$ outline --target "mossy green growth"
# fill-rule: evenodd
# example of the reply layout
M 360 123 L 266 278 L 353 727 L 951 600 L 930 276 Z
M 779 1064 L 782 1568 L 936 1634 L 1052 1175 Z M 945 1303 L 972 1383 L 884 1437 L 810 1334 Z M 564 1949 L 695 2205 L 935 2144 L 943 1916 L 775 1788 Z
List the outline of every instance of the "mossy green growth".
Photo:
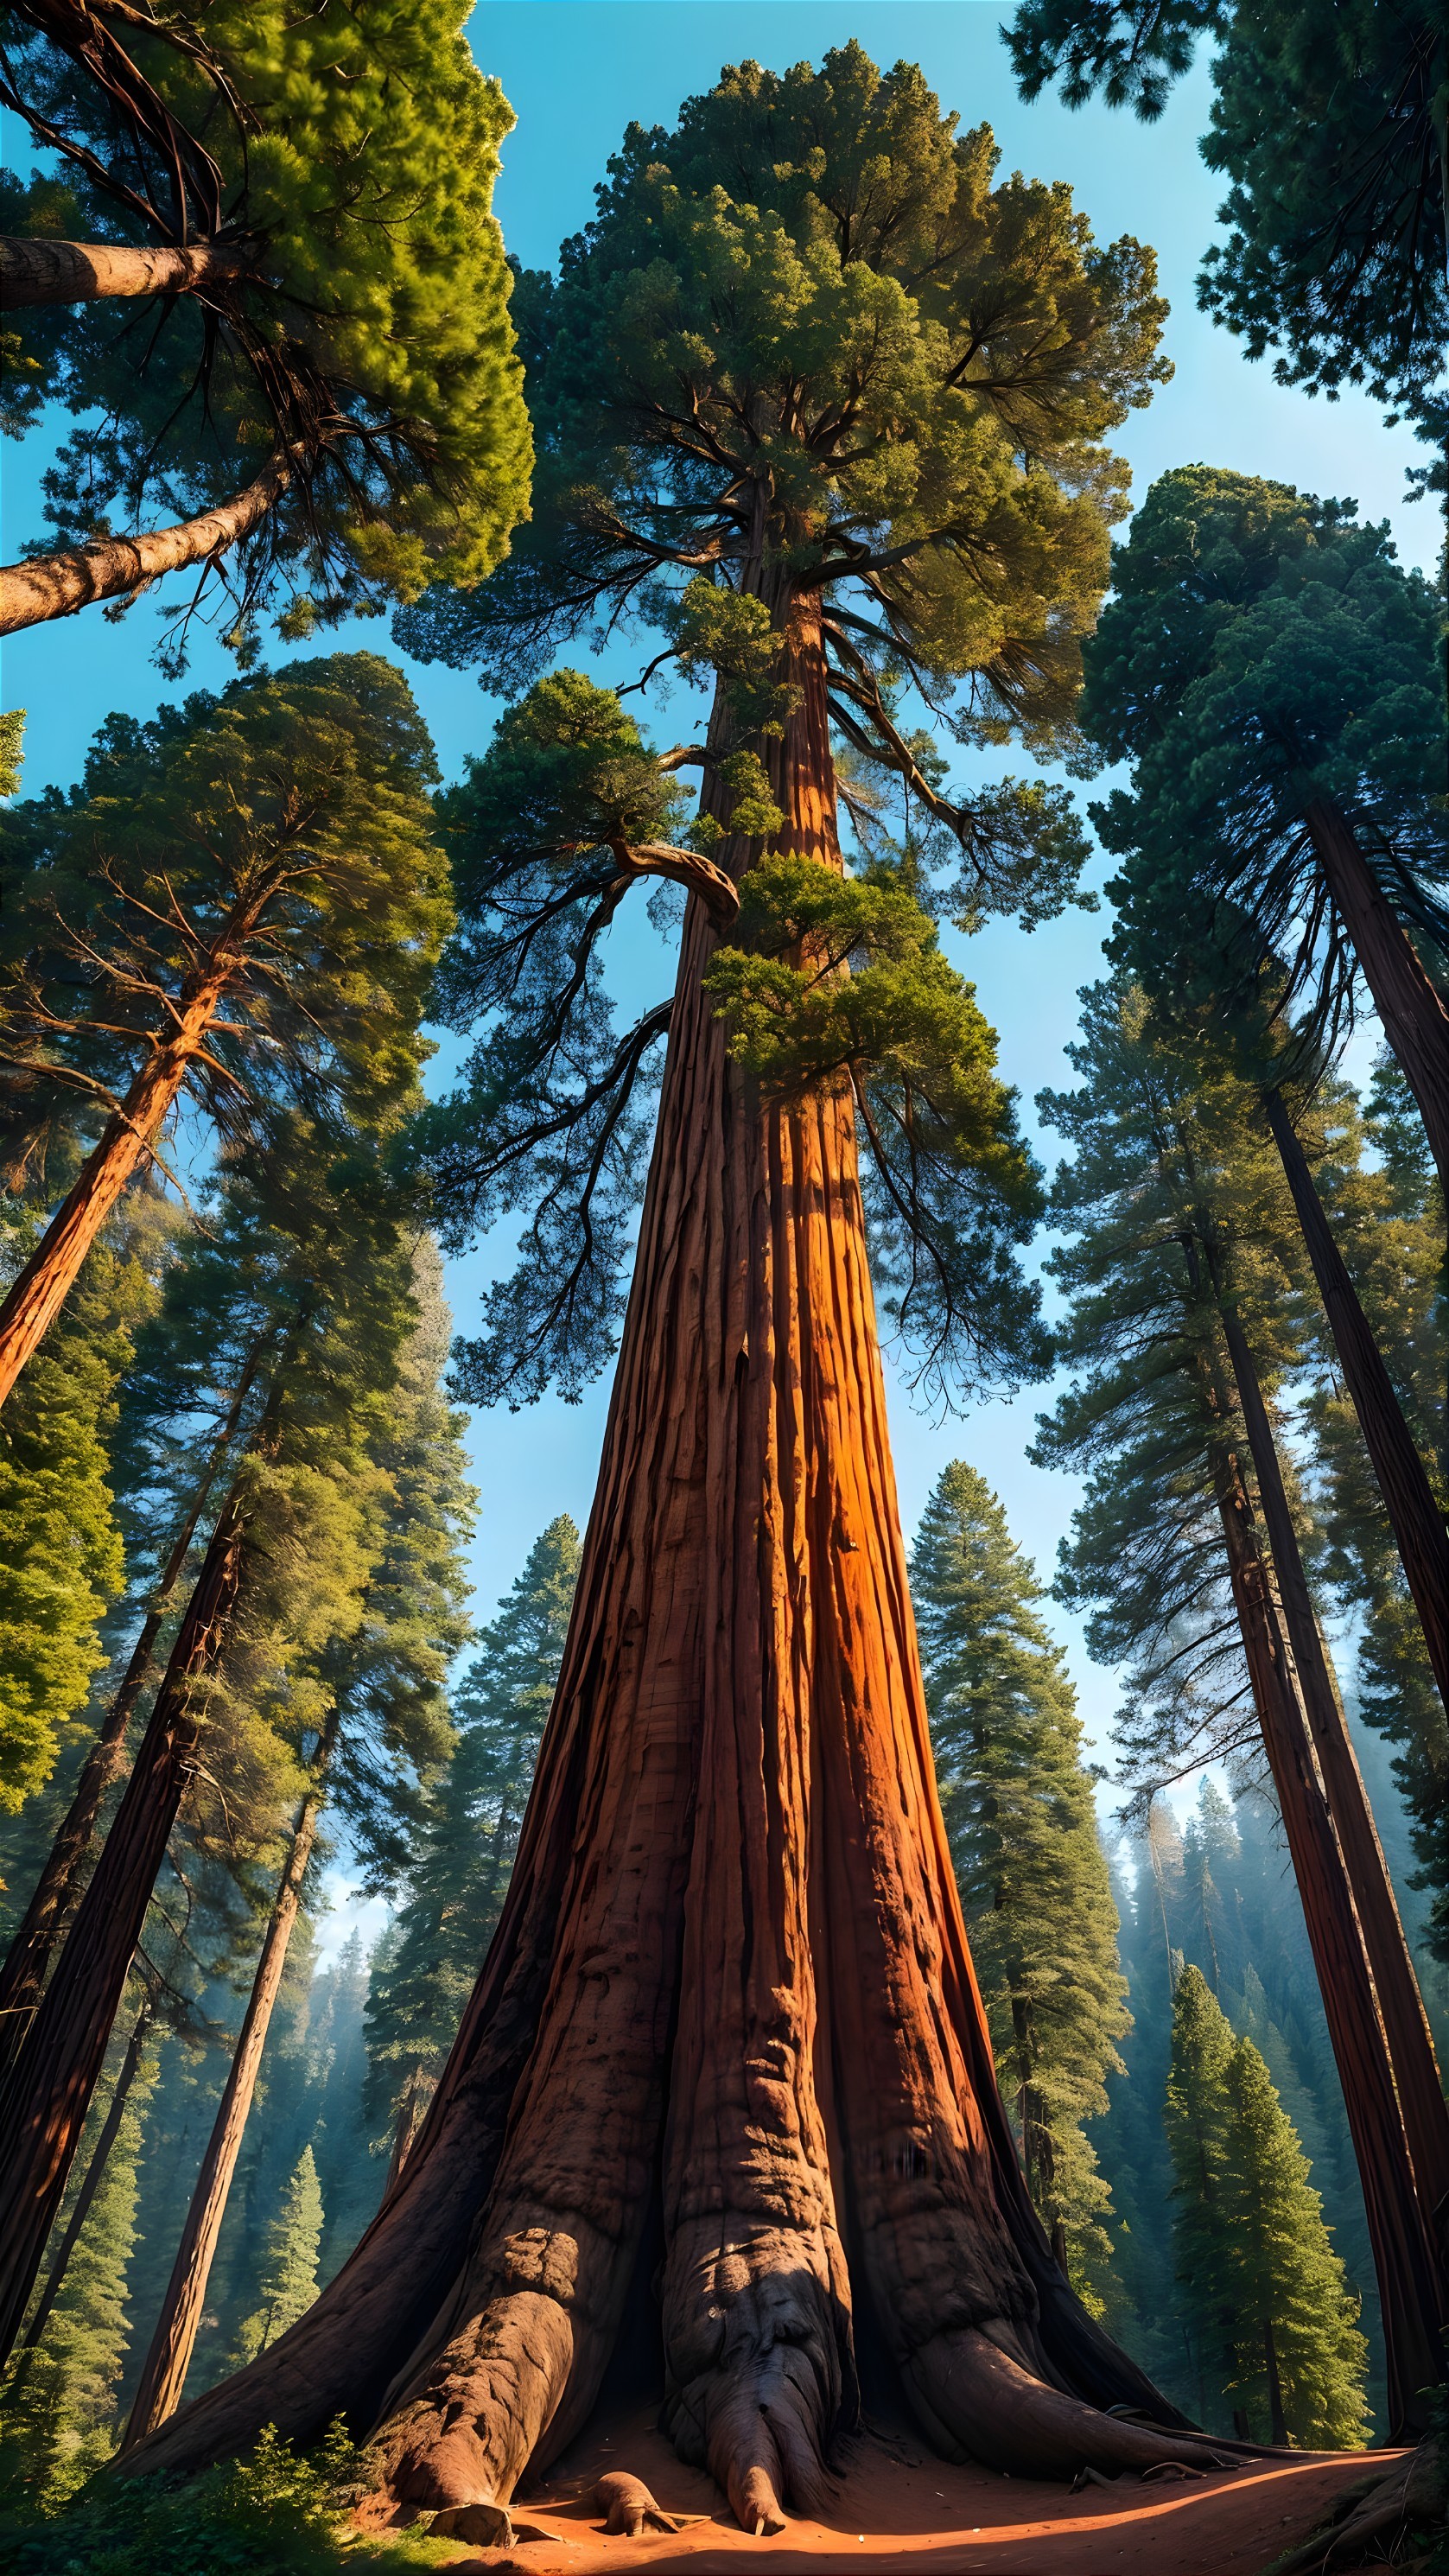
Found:
M 368 2576 L 396 2576 L 456 2559 L 457 2543 L 408 2533 L 370 2540 L 356 2529 L 349 2510 L 370 2482 L 367 2455 L 355 2449 L 338 2422 L 318 2449 L 301 2457 L 268 2426 L 247 2458 L 215 2467 L 182 2487 L 155 2479 L 102 2477 L 62 2510 L 0 2515 L 0 2564 L 9 2576 L 331 2576 L 335 2570 L 368 2571 Z

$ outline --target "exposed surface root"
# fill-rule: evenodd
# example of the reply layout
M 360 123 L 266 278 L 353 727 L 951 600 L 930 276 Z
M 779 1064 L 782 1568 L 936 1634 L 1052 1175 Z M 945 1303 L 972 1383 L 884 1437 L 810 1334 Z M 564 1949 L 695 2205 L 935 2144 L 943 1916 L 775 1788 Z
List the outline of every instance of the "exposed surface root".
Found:
M 960 2329 L 935 2337 L 906 2360 L 903 2375 L 926 2424 L 943 2432 L 954 2451 L 1015 2475 L 1069 2479 L 1081 2470 L 1146 2472 L 1171 2464 L 1192 2472 L 1233 2465 L 1244 2451 L 1104 2413 L 1034 2377 L 980 2329 Z
M 824 2266 L 820 2241 L 778 2229 L 720 2245 L 716 2221 L 714 2246 L 691 2261 L 675 2246 L 666 2279 L 665 2332 L 671 2379 L 664 2420 L 681 2458 L 708 2469 L 726 2493 L 742 2529 L 759 2534 L 784 2529 L 783 2499 L 806 2511 L 819 2511 L 829 2493 L 824 2457 L 840 2413 L 847 2380 L 853 2397 L 846 2314 L 834 2284 L 820 2276 Z
M 671 2513 L 660 2507 L 645 2482 L 628 2472 L 610 2471 L 599 2478 L 594 2491 L 595 2501 L 605 2516 L 605 2530 L 609 2535 L 639 2538 L 650 2532 L 675 2533 L 709 2517 L 700 2515 Z
M 1390 2465 L 1366 2492 L 1356 2491 L 1333 2518 L 1287 2557 L 1275 2562 L 1273 2576 L 1324 2576 L 1324 2570 L 1357 2568 L 1367 2549 L 1384 2556 L 1416 2530 L 1442 2532 L 1449 2519 L 1449 2468 L 1440 2445 L 1432 2438 Z

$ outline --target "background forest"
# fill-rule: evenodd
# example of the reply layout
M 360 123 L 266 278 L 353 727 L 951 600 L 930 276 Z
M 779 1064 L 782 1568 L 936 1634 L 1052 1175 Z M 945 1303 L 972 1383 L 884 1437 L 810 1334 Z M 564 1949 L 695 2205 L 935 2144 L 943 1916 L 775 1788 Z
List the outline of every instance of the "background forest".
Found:
M 1351 2449 L 1402 2420 L 1300 1833 L 1263 1722 L 1250 1586 L 1232 1514 L 1271 1540 L 1270 1609 L 1331 1804 L 1356 1754 L 1408 1957 L 1397 1992 L 1449 2049 L 1446 1642 L 1424 1610 L 1448 1561 L 1443 608 L 1434 433 L 1441 308 L 1406 346 L 1322 360 L 1323 317 L 1245 251 L 1230 44 L 1216 88 L 1168 27 L 1154 55 L 1084 62 L 1066 0 L 1029 0 L 1004 47 L 993 10 L 424 8 L 408 75 L 419 128 L 397 119 L 378 191 L 414 186 L 418 132 L 445 136 L 393 270 L 326 314 L 365 220 L 303 169 L 349 167 L 345 118 L 303 129 L 245 10 L 207 20 L 246 95 L 261 101 L 250 188 L 275 302 L 246 273 L 171 291 L 141 374 L 103 303 L 43 304 L 13 347 L 7 553 L 31 583 L 88 580 L 8 648 L 4 1311 L 17 1337 L 0 1440 L 0 2072 L 20 2086 L 40 1995 L 67 2044 L 108 1975 L 120 2001 L 74 2046 L 75 2149 L 5 2282 L 15 2349 L 0 2393 L 0 2487 L 7 2507 L 56 2512 L 108 2458 L 266 2350 L 332 2281 L 407 2163 L 503 1904 L 564 1649 L 653 1114 L 660 961 L 729 838 L 768 839 L 780 731 L 760 637 L 736 593 L 660 582 L 634 599 L 592 521 L 589 600 L 560 607 L 563 454 L 602 484 L 612 453 L 555 353 L 584 347 L 558 247 L 585 224 L 629 120 L 670 120 L 729 60 L 918 59 L 944 110 L 991 121 L 1005 161 L 1066 180 L 1110 263 L 1111 359 L 1031 430 L 1071 496 L 1002 546 L 1011 581 L 1068 603 L 993 662 L 946 591 L 834 644 L 832 707 L 853 908 L 810 908 L 786 871 L 721 919 L 735 943 L 709 971 L 735 1057 L 767 1085 L 849 1063 L 888 1143 L 868 1205 L 911 1583 L 946 1830 L 1002 2092 L 1038 2215 L 1085 2305 L 1194 2422 L 1244 2438 Z M 40 8 L 23 13 L 5 226 L 28 248 L 110 227 L 95 174 L 42 154 L 35 119 L 83 130 L 82 78 Z M 135 1955 L 106 1956 L 83 1900 L 144 1729 L 167 1737 Z M 151 526 L 234 506 L 235 450 L 257 467 L 226 582 L 133 587 L 106 552 L 123 520 Z M 699 817 L 679 773 L 697 764 L 703 681 L 726 694 L 762 752 L 720 758 Z M 781 959 L 849 957 L 857 1017 L 845 1037 Z M 169 1012 L 139 1107 L 126 1035 L 138 1009 Z M 1352 911 L 1355 860 L 1393 918 L 1378 948 Z M 667 641 L 671 669 L 631 695 L 647 658 L 623 608 Z M 212 978 L 183 1062 L 171 996 Z M 62 1287 L 54 1211 L 91 1207 Z M 1350 1305 L 1379 1376 L 1355 1381 L 1339 1325 Z M 949 725 L 942 672 L 992 674 Z M 1098 260 L 1058 207 L 1052 256 Z

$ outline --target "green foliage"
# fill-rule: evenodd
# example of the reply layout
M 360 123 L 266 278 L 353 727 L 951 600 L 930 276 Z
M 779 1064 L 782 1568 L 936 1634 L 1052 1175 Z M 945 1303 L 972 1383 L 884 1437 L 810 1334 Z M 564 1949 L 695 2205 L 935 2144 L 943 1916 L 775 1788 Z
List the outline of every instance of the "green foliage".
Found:
M 1105 844 L 1127 861 L 1112 890 L 1124 913 L 1110 952 L 1159 993 L 1251 993 L 1264 953 L 1276 950 L 1289 965 L 1288 995 L 1310 993 L 1314 1026 L 1335 1026 L 1352 996 L 1356 965 L 1342 935 L 1324 938 L 1325 890 L 1304 819 L 1317 804 L 1336 805 L 1349 820 L 1390 907 L 1407 926 L 1441 944 L 1449 935 L 1449 856 L 1443 805 L 1442 618 L 1428 582 L 1396 565 L 1385 529 L 1357 526 L 1341 505 L 1307 500 L 1288 487 L 1204 467 L 1183 467 L 1154 484 L 1114 565 L 1115 590 L 1087 652 L 1082 725 L 1108 759 L 1133 761 L 1133 792 L 1115 791 L 1093 814 Z
M 1117 1725 L 1137 1794 L 1201 1760 L 1253 1742 L 1255 1725 L 1228 1580 L 1215 1477 L 1223 1458 L 1243 1453 L 1243 1425 L 1224 1349 L 1214 1265 L 1238 1308 L 1267 1396 L 1301 1360 L 1313 1307 L 1301 1234 L 1254 1088 L 1221 1053 L 1170 1035 L 1154 1020 L 1139 989 L 1117 981 L 1083 994 L 1083 1038 L 1067 1050 L 1082 1087 L 1039 1095 L 1038 1110 L 1075 1150 L 1054 1181 L 1050 1204 L 1066 1239 L 1048 1264 L 1070 1302 L 1056 1341 L 1075 1379 L 1038 1432 L 1033 1458 L 1084 1474 L 1087 1489 L 1062 1552 L 1056 1595 L 1089 1612 L 1086 1642 L 1095 1661 L 1126 1668 L 1127 1703 Z
M 1314 0 L 1021 0 L 1006 39 L 1022 94 L 1033 99 L 1054 79 L 1073 108 L 1100 89 L 1110 106 L 1131 105 L 1146 119 L 1160 115 L 1170 83 L 1188 69 L 1199 35 L 1215 36 L 1213 109 L 1202 157 L 1233 182 L 1221 216 L 1232 227 L 1227 242 L 1209 250 L 1198 287 L 1201 303 L 1247 342 L 1250 356 L 1278 347 L 1278 380 L 1334 393 L 1343 382 L 1368 383 L 1378 398 L 1427 410 L 1449 335 L 1445 214 L 1445 56 L 1441 16 L 1433 0 L 1340 0 L 1326 13 Z
M 763 859 L 745 877 L 734 943 L 717 949 L 703 980 L 736 1059 L 771 1096 L 792 1098 L 811 1088 L 849 1089 L 873 1149 L 864 1183 L 885 1307 L 916 1364 L 916 1381 L 936 1400 L 991 1366 L 1007 1375 L 1040 1371 L 1047 1359 L 1035 1292 L 1021 1277 L 1014 1251 L 1033 1231 L 1040 1212 L 1039 1175 L 1017 1131 L 1014 1096 L 995 1074 L 995 1040 L 968 986 L 939 954 L 936 930 L 903 869 L 848 878 L 817 862 L 789 856 Z
M 418 1031 L 436 957 L 450 920 L 445 861 L 432 833 L 427 791 L 435 774 L 431 745 L 402 675 L 374 655 L 346 654 L 234 683 L 219 696 L 201 693 L 144 724 L 116 715 L 99 732 L 79 786 L 13 807 L 4 818 L 6 925 L 0 957 L 0 998 L 22 1073 L 11 1086 L 6 1118 L 23 1141 L 81 1095 L 87 1117 L 129 1083 L 148 1037 L 169 1034 L 175 1011 L 213 955 L 229 968 L 222 1004 L 189 1083 L 223 1137 L 249 1130 L 267 1102 L 301 1101 L 313 1115 L 330 1100 L 353 1126 L 392 1127 L 410 1105 L 426 1046 Z
M 1117 1922 L 1073 1694 L 1063 1657 L 1038 1615 L 1044 1589 L 1011 1538 L 1001 1505 L 978 1472 L 958 1460 L 945 1468 L 929 1499 L 912 1553 L 910 1571 L 938 1786 L 1003 2092 L 1014 2113 L 1029 2186 L 1048 2231 L 1061 2224 L 1073 2286 L 1099 2316 L 1111 2295 L 1110 2197 L 1083 2125 L 1106 2110 L 1105 2077 L 1123 2071 L 1117 2045 L 1129 2025 L 1116 1946 Z
M 481 1649 L 456 1690 L 452 1709 L 459 1731 L 454 1757 L 429 1794 L 420 1831 L 414 1840 L 395 1935 L 374 1964 L 366 2011 L 369 2114 L 390 2143 L 399 2119 L 415 2120 L 440 2071 L 477 1977 L 504 1899 L 542 1732 L 556 1684 L 578 1572 L 580 1545 L 574 1522 L 562 1514 L 539 1536 L 520 1575 L 479 1641 Z
M 282 2336 L 314 2302 L 319 2288 L 317 2265 L 323 2225 L 323 2205 L 313 2149 L 307 2146 L 289 2180 L 283 2201 L 268 2229 L 257 2310 L 243 2325 L 238 2359 L 246 2362 Z
M 1259 2439 L 1272 2438 L 1270 2389 L 1277 2378 L 1287 2438 L 1303 2449 L 1359 2448 L 1365 2437 L 1364 2385 L 1365 2343 L 1297 2138 L 1257 2047 L 1246 2037 L 1236 2040 L 1203 1974 L 1189 1966 L 1178 1980 L 1166 2111 L 1169 2142 L 1177 2175 L 1174 2250 L 1178 2276 L 1209 2378 L 1246 2414 Z
M 25 1370 L 0 1421 L 0 1810 L 15 1811 L 49 1780 L 68 1726 L 84 1707 L 93 1676 L 106 1659 L 100 1621 L 123 1587 L 123 1542 L 114 1509 L 109 1448 L 116 1417 L 118 1383 L 131 1357 L 131 1335 L 151 1295 L 141 1265 L 103 1242 L 94 1247 L 66 1313 Z M 27 1254 L 38 1226 L 22 1207 L 4 1226 L 17 1263 Z
M 246 547 L 234 577 L 241 642 L 256 607 L 290 601 L 293 625 L 415 596 L 427 581 L 479 581 L 499 559 L 527 503 L 531 444 L 509 312 L 510 277 L 491 203 L 500 145 L 514 120 L 497 84 L 478 73 L 462 31 L 462 0 L 427 0 L 403 14 L 377 0 L 322 19 L 244 0 L 209 0 L 195 21 L 216 73 L 168 26 L 128 25 L 125 42 L 157 101 L 216 156 L 207 168 L 183 154 L 185 212 L 165 157 L 118 114 L 104 83 L 48 34 L 18 29 L 16 76 L 23 101 L 93 162 L 70 161 L 65 191 L 48 178 L 9 183 L 11 230 L 125 242 L 213 239 L 236 253 L 236 272 L 197 297 L 158 298 L 142 316 L 147 363 L 136 367 L 136 306 L 100 302 L 20 318 L 21 429 L 43 387 L 83 419 L 46 477 L 49 518 L 62 541 L 82 541 L 119 510 L 132 526 L 161 512 L 179 519 L 226 499 L 252 479 L 270 451 L 301 447 L 299 480 Z
M 448 2544 L 398 2538 L 373 2545 L 359 2540 L 346 2517 L 369 2474 L 368 2454 L 356 2451 L 338 2423 L 315 2452 L 300 2457 L 268 2427 L 248 2457 L 202 2473 L 180 2489 L 150 2478 L 107 2479 L 57 2516 L 14 2517 L 0 2535 L 17 2576 L 152 2576 L 311 2576 L 340 2576 L 343 2568 L 400 2576 L 457 2554 Z
M 18 791 L 23 763 L 23 747 L 26 710 L 22 709 L 0 711 L 0 797 L 9 798 Z

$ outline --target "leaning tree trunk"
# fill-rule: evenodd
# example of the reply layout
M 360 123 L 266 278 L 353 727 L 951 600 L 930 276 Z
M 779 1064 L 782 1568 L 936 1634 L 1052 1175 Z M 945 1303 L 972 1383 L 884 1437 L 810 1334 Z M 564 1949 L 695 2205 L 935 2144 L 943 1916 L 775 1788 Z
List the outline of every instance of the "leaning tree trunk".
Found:
M 1358 2166 L 1380 2296 L 1386 2349 L 1390 2440 L 1408 2429 L 1422 2430 L 1418 2394 L 1443 2375 L 1436 2259 L 1415 2186 L 1404 2126 L 1344 1863 L 1314 1765 L 1312 1746 L 1251 1503 L 1238 1461 L 1225 1438 L 1215 1446 L 1213 1465 L 1230 1579 L 1254 1700 L 1285 1831 Z
M 1334 1236 L 1281 1092 L 1275 1087 L 1264 1095 L 1265 1114 L 1279 1151 L 1348 1391 L 1358 1419 L 1421 1626 L 1438 1690 L 1449 1714 L 1449 1529 L 1401 1408 L 1378 1345 Z
M 708 2463 L 748 2528 L 778 2526 L 781 2498 L 815 2498 L 834 2434 L 853 2420 L 859 2346 L 872 2342 L 943 2449 L 1050 2474 L 1205 2457 L 1174 2413 L 1079 2307 L 1032 2212 L 996 2082 L 935 1788 L 891 1466 L 849 1100 L 833 1095 L 768 1106 L 731 1062 L 700 985 L 714 935 L 698 899 L 689 910 L 636 1272 L 568 1643 L 509 1894 L 482 1976 L 418 2143 L 363 2245 L 305 2318 L 251 2369 L 204 2397 L 130 2456 L 136 2468 L 182 2469 L 242 2446 L 268 2422 L 304 2440 L 344 2408 L 359 2433 L 377 2428 L 389 2491 L 413 2507 L 506 2502 L 527 2465 L 558 2455 L 593 2408 L 634 2287 L 657 2271 L 667 2422 L 686 2457 Z M 787 846 L 838 865 L 817 602 L 792 610 L 785 653 L 800 702 L 770 763 Z
M 153 1654 L 168 1603 L 181 1576 L 199 1522 L 236 1431 L 269 1338 L 262 1335 L 254 1344 L 241 1371 L 230 1407 L 149 1606 L 124 1675 L 81 1770 L 72 1802 L 57 1832 L 26 1911 L 0 1971 L 0 2083 L 17 2058 L 40 1998 L 52 1953 L 68 1927 L 80 1897 L 80 1877 L 90 1851 L 103 1799 L 119 1772 L 131 1716 L 150 1675 Z
M 1426 2014 L 1381 1844 L 1316 1619 L 1271 1425 L 1247 1338 L 1232 1298 L 1221 1297 L 1220 1308 L 1229 1358 L 1236 1379 L 1285 1626 L 1330 1813 L 1338 1839 L 1379 2005 L 1419 2198 L 1436 2250 L 1449 2210 L 1449 2115 Z M 1441 2258 L 1436 2285 L 1440 2314 L 1449 2322 L 1449 2284 Z
M 193 2193 L 175 2260 L 128 2421 L 123 2447 L 128 2449 L 176 2411 L 181 2398 L 203 2312 L 209 2278 L 292 1935 L 337 1735 L 338 1715 L 333 1710 L 311 1761 L 311 1776 L 300 1806 L 221 2101 Z
M 204 244 L 185 247 L 82 243 L 39 236 L 0 238 L 0 312 L 61 303 L 173 295 L 231 283 L 246 266 L 237 251 Z
M 1447 1200 L 1449 1196 L 1449 1005 L 1422 963 L 1405 928 L 1391 908 L 1370 867 L 1349 818 L 1335 800 L 1319 797 L 1308 803 L 1305 818 L 1328 891 L 1351 942 L 1388 1041 L 1415 1096 Z
M 94 538 L 80 548 L 52 553 L 0 568 L 0 636 L 76 613 L 87 604 L 129 596 L 171 571 L 212 565 L 257 529 L 292 484 L 302 451 L 274 454 L 254 481 L 231 499 L 186 522 L 134 538 L 108 536 Z
M 31 2354 L 40 2342 L 66 2276 L 72 2256 L 106 2170 L 139 2068 L 151 2022 L 151 2007 L 144 2006 L 131 2032 L 98 2138 L 68 2222 L 46 2279 L 44 2290 L 26 2324 L 21 2348 L 23 2356 Z M 24 2358 L 17 2365 L 17 2381 L 26 2364 Z
M 110 2032 L 201 1731 L 200 1694 L 228 1628 L 238 1592 L 244 1539 L 244 1514 L 234 1493 L 223 1508 L 186 1611 L 126 1791 L 20 2056 L 0 2094 L 0 2362 L 8 2353 L 18 2331 L 103 2063 Z

